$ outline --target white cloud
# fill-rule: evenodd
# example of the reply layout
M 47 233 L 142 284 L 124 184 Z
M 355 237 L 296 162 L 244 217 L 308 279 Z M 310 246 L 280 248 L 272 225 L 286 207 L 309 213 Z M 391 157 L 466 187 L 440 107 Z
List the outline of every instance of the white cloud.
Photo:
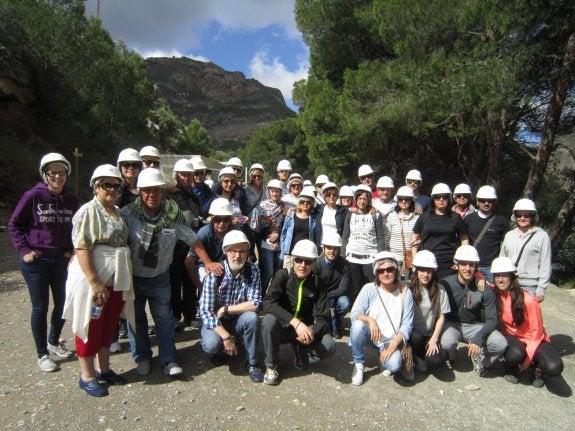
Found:
M 164 57 L 186 57 L 195 60 L 203 62 L 210 62 L 210 60 L 202 55 L 198 56 L 188 53 L 183 53 L 177 50 L 169 50 L 167 51 L 155 49 L 156 50 L 152 50 L 140 52 L 140 55 L 144 58 L 157 57 L 155 58 Z
M 267 86 L 278 88 L 282 93 L 288 105 L 293 107 L 292 96 L 293 85 L 295 81 L 306 78 L 308 73 L 308 65 L 306 61 L 301 61 L 298 65 L 297 70 L 293 71 L 288 70 L 286 66 L 277 57 L 270 60 L 265 50 L 259 50 L 252 58 L 249 68 L 251 76 Z

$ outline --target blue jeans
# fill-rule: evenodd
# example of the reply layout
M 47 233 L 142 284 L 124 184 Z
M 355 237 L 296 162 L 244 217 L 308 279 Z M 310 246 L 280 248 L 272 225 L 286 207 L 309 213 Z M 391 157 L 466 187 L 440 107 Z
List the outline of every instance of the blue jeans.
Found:
M 493 276 L 490 270 L 490 266 L 478 266 L 477 268 L 477 272 L 479 272 L 483 274 L 489 283 L 493 284 L 494 280 Z
M 156 329 L 156 336 L 159 352 L 160 363 L 164 365 L 175 361 L 175 355 L 176 349 L 174 340 L 175 320 L 170 306 L 171 290 L 169 272 L 167 271 L 153 278 L 133 277 L 134 283 L 135 299 L 134 304 L 136 325 L 135 334 L 130 326 L 128 332 L 133 360 L 137 363 L 150 360 L 152 356 L 151 346 L 148 331 L 148 320 L 145 308 L 147 301 Z
M 37 353 L 40 358 L 48 353 L 47 342 L 53 345 L 58 345 L 60 336 L 65 322 L 62 316 L 66 293 L 67 266 L 69 259 L 62 255 L 54 257 L 41 257 L 32 263 L 27 263 L 20 257 L 19 266 L 28 287 L 32 305 L 31 320 L 31 327 Z M 50 332 L 47 339 L 48 326 L 47 319 L 49 307 L 49 295 L 51 289 L 54 306 L 51 316 Z
M 350 344 L 352 348 L 352 354 L 354 363 L 359 363 L 364 364 L 365 360 L 365 348 L 370 347 L 376 349 L 380 352 L 384 350 L 390 343 L 385 343 L 378 347 L 371 340 L 371 335 L 369 326 L 358 320 L 353 321 L 350 333 Z M 381 367 L 390 371 L 395 372 L 400 370 L 402 363 L 401 350 L 396 350 L 388 360 L 380 365 Z
M 282 263 L 279 258 L 280 251 L 275 251 L 263 248 L 262 247 L 260 256 L 261 262 L 260 268 L 261 270 L 261 277 L 262 297 L 264 296 L 267 289 L 269 283 L 273 276 L 278 270 L 282 268 Z
M 238 337 L 242 337 L 246 353 L 246 360 L 249 365 L 257 365 L 257 343 L 259 335 L 259 319 L 256 312 L 245 312 L 239 315 L 233 315 L 221 320 L 222 326 L 228 331 Z M 222 351 L 223 343 L 222 338 L 212 329 L 202 326 L 201 331 L 201 341 L 202 349 L 210 355 L 216 355 Z
M 332 298 L 328 299 L 329 305 L 332 310 L 332 330 L 340 330 L 342 321 L 345 315 L 350 308 L 350 301 L 348 297 L 344 295 L 336 298 Z

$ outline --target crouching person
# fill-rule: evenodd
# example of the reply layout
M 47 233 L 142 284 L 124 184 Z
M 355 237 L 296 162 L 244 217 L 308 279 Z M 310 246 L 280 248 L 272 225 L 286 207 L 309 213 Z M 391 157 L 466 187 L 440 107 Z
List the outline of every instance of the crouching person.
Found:
M 213 364 L 218 365 L 224 363 L 225 355 L 234 356 L 238 355 L 238 350 L 235 337 L 242 338 L 246 352 L 246 365 L 250 378 L 254 382 L 261 382 L 263 378 L 262 373 L 258 366 L 256 356 L 257 343 L 259 335 L 259 319 L 257 315 L 257 311 L 261 303 L 261 287 L 259 271 L 257 265 L 246 262 L 249 255 L 249 240 L 243 232 L 238 230 L 234 230 L 227 233 L 223 239 L 223 250 L 225 254 L 224 269 L 224 274 L 220 276 L 209 274 L 204 279 L 202 292 L 199 303 L 200 316 L 202 321 L 201 336 L 201 342 L 203 350 L 210 355 Z
M 487 370 L 498 358 L 504 354 L 507 347 L 507 342 L 504 336 L 495 329 L 498 324 L 498 314 L 495 294 L 489 287 L 479 288 L 474 276 L 480 258 L 475 248 L 469 245 L 462 245 L 456 251 L 454 259 L 457 269 L 457 273 L 442 279 L 439 283 L 445 288 L 450 304 L 450 312 L 446 314 L 447 319 L 444 325 L 444 331 L 441 337 L 441 346 L 447 353 L 450 366 L 453 367 L 458 342 L 464 340 L 468 345 L 467 353 L 474 363 L 474 369 L 480 377 L 486 376 Z M 482 320 L 482 310 L 485 316 Z
M 319 284 L 317 276 L 313 274 L 314 263 L 318 256 L 317 248 L 311 240 L 301 240 L 295 244 L 292 253 L 294 263 L 293 270 L 281 269 L 274 276 L 263 301 L 263 307 L 265 314 L 262 324 L 262 337 L 264 342 L 266 371 L 264 377 L 264 383 L 276 386 L 279 382 L 279 349 L 282 342 L 294 344 L 294 365 L 297 369 L 304 370 L 309 364 L 331 355 L 335 352 L 335 341 L 330 334 L 330 310 L 327 298 L 327 289 Z

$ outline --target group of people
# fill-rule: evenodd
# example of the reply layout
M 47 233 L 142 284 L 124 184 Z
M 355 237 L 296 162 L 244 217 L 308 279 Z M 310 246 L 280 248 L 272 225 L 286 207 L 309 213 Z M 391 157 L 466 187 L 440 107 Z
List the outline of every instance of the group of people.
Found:
M 551 264 L 549 237 L 537 224 L 537 209 L 531 200 L 519 199 L 511 216 L 517 227 L 509 231 L 508 219 L 495 213 L 496 189 L 487 185 L 478 189 L 474 208 L 470 186 L 460 183 L 453 192 L 446 183 L 435 184 L 429 197 L 421 194 L 422 175 L 417 169 L 408 172 L 405 185 L 395 190 L 393 179 L 386 176 L 377 179 L 369 164 L 358 169 L 359 186 L 338 186 L 325 175 L 318 175 L 314 185 L 292 170 L 289 160 L 279 161 L 275 176 L 264 185 L 265 169 L 261 164 L 252 164 L 242 185 L 243 162 L 234 156 L 209 186 L 208 169 L 201 158 L 177 160 L 172 170 L 173 181 L 167 181 L 160 168 L 161 158 L 157 149 L 149 146 L 140 150 L 124 149 L 115 163 L 97 166 L 90 180 L 94 198 L 82 206 L 65 185 L 72 166 L 61 153 L 45 154 L 40 163 L 41 182 L 22 196 L 9 222 L 9 233 L 21 256 L 20 266 L 32 299 L 32 330 L 41 370 L 48 372 L 59 369 L 49 354 L 69 359 L 73 354 L 59 339 L 65 320 L 71 321 L 81 373 L 78 386 L 91 396 L 106 396 L 108 385 L 126 384 L 125 378 L 110 369 L 110 347 L 116 344 L 124 321 L 138 375 L 150 374 L 152 355 L 150 334 L 155 331 L 161 366 L 165 374 L 174 378 L 184 373 L 177 361 L 174 333 L 200 318 L 201 346 L 215 365 L 223 364 L 244 345 L 246 371 L 252 381 L 274 385 L 280 382 L 280 344 L 292 344 L 294 366 L 302 370 L 335 352 L 337 339 L 345 335 L 344 317 L 351 308 L 349 339 L 353 357 L 352 384 L 362 385 L 366 346 L 377 348 L 384 376 L 402 369 L 401 346 L 412 343 L 417 371 L 454 364 L 458 342 L 464 341 L 477 373 L 482 376 L 497 359 L 504 359 L 506 380 L 517 383 L 519 371 L 534 367 L 534 385 L 542 387 L 543 377 L 561 374 L 563 364 L 543 328 L 540 305 L 550 278 Z M 263 340 L 265 370 L 260 369 L 256 352 L 259 340 Z M 54 304 L 49 335 L 47 321 L 50 289 Z M 155 327 L 148 327 L 147 304 Z M 413 372 L 403 372 L 404 378 L 413 379 Z

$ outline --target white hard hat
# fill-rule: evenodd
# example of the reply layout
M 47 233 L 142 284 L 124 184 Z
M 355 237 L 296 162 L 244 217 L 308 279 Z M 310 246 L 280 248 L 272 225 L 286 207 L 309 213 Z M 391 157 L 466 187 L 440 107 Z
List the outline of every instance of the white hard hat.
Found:
M 303 197 L 308 197 L 315 201 L 315 191 L 313 187 L 312 186 L 308 186 L 303 188 L 299 196 L 300 200 Z
M 454 195 L 461 194 L 466 194 L 471 195 L 472 193 L 470 186 L 464 183 L 461 183 L 456 186 L 453 192 Z
M 201 170 L 205 170 L 207 169 L 207 165 L 206 167 L 205 163 L 201 157 L 197 157 L 190 159 L 192 163 L 194 171 Z
M 304 180 L 303 185 L 305 187 L 309 186 L 313 186 L 311 181 L 309 180 Z
M 291 163 L 287 160 L 284 159 L 279 161 L 277 167 L 277 171 L 283 170 L 292 171 L 292 167 Z
M 422 250 L 417 252 L 413 259 L 412 264 L 415 268 L 430 268 L 435 270 L 438 266 L 435 256 L 431 251 L 426 250 Z
M 329 182 L 325 183 L 322 189 L 322 193 L 325 194 L 328 189 L 335 189 L 336 191 L 340 191 L 339 190 L 336 184 L 332 182 Z
M 105 177 L 109 177 L 116 178 L 122 181 L 122 177 L 120 172 L 118 168 L 110 164 L 105 164 L 97 167 L 94 171 L 90 180 L 90 187 L 94 187 L 95 181 L 99 178 Z
M 353 191 L 351 187 L 346 185 L 345 185 L 343 186 L 342 186 L 339 192 L 340 198 L 343 197 L 353 197 Z
M 370 165 L 364 164 L 365 165 L 361 165 L 358 170 L 358 177 L 360 177 L 373 174 L 374 172 Z
M 237 157 L 232 157 L 227 161 L 226 166 L 236 166 L 242 168 L 243 168 L 242 160 Z
M 142 163 L 142 159 L 139 152 L 137 150 L 130 148 L 126 148 L 119 153 L 117 160 L 117 166 L 119 169 L 121 162 L 137 162 Z
M 224 168 L 220 170 L 218 178 L 219 182 L 220 181 L 226 176 L 232 176 L 235 178 L 237 178 L 236 172 L 230 167 L 224 167 Z
M 316 259 L 318 256 L 317 248 L 315 244 L 310 240 L 305 239 L 297 242 L 294 247 L 291 254 L 296 257 L 302 257 L 312 259 Z
M 249 170 L 250 175 L 253 171 L 260 170 L 265 173 L 265 170 L 262 164 L 258 163 L 253 163 L 255 164 L 252 164 Z
M 173 177 L 176 178 L 176 174 L 179 172 L 193 172 L 194 170 L 192 163 L 189 159 L 180 159 L 175 162 L 173 170 Z
M 282 185 L 280 180 L 276 179 L 271 179 L 268 183 L 266 187 L 267 188 L 276 188 L 281 190 L 282 189 Z
M 342 247 L 342 240 L 340 235 L 336 232 L 328 232 L 324 235 L 323 235 L 321 243 L 324 246 Z
M 520 210 L 527 211 L 531 211 L 536 213 L 537 212 L 535 204 L 532 200 L 526 198 L 522 198 L 517 201 L 514 206 L 513 211 L 522 211 Z
M 454 261 L 458 262 L 459 261 L 475 262 L 479 262 L 480 260 L 477 250 L 473 246 L 469 245 L 461 245 L 456 251 L 454 258 Z
M 225 253 L 226 247 L 231 245 L 243 243 L 248 244 L 248 248 L 250 243 L 246 235 L 240 230 L 235 229 L 228 232 L 224 237 L 222 245 L 222 249 Z
M 139 153 L 141 157 L 148 156 L 150 156 L 160 158 L 160 154 L 158 150 L 158 149 L 153 146 L 146 146 L 141 149 Z
M 300 174 L 296 173 L 293 173 L 289 176 L 288 181 L 288 186 L 289 186 L 294 182 L 292 181 L 298 180 L 302 182 L 303 184 L 303 178 Z
M 233 216 L 233 210 L 232 205 L 230 201 L 224 198 L 216 198 L 211 202 L 209 210 L 209 215 L 220 216 Z
M 422 176 L 419 170 L 413 169 L 406 174 L 406 175 L 405 179 L 408 180 L 408 179 L 420 181 L 421 183 L 422 179 Z
M 394 184 L 392 179 L 388 176 L 383 176 L 379 178 L 376 187 L 379 188 L 394 188 Z
M 412 188 L 408 186 L 403 186 L 399 188 L 396 195 L 398 197 L 408 197 L 413 199 L 415 197 L 414 192 Z
M 40 175 L 44 178 L 45 171 L 48 164 L 58 162 L 63 163 L 66 167 L 67 176 L 71 175 L 71 166 L 69 162 L 62 154 L 58 153 L 48 153 L 42 157 L 40 162 L 39 171 Z
M 432 188 L 431 195 L 432 197 L 438 195 L 447 194 L 451 195 L 452 193 L 450 188 L 447 184 L 443 183 L 438 183 Z
M 495 188 L 491 186 L 487 185 L 480 187 L 476 195 L 476 199 L 480 199 L 497 200 L 497 194 Z
M 363 184 L 358 186 L 357 186 L 354 192 L 354 198 L 357 199 L 357 195 L 361 192 L 367 192 L 368 194 L 368 196 L 371 200 L 371 194 L 372 192 L 368 185 L 363 185 Z
M 378 268 L 382 261 L 387 260 L 387 261 L 391 261 L 394 265 L 396 269 L 398 268 L 398 264 L 397 260 L 395 256 L 392 252 L 388 251 L 381 251 L 376 254 L 372 265 L 373 269 L 373 274 L 376 275 L 377 271 Z
M 507 257 L 498 257 L 493 260 L 491 266 L 490 270 L 492 274 L 503 273 L 510 273 L 514 274 L 516 271 L 516 267 L 511 259 Z
M 323 174 L 320 174 L 316 179 L 315 183 L 316 185 L 321 184 L 325 184 L 329 182 L 331 182 L 330 181 L 327 175 Z
M 137 188 L 157 187 L 161 187 L 165 186 L 166 182 L 162 174 L 158 169 L 154 168 L 149 168 L 144 170 L 139 174 L 137 182 Z

